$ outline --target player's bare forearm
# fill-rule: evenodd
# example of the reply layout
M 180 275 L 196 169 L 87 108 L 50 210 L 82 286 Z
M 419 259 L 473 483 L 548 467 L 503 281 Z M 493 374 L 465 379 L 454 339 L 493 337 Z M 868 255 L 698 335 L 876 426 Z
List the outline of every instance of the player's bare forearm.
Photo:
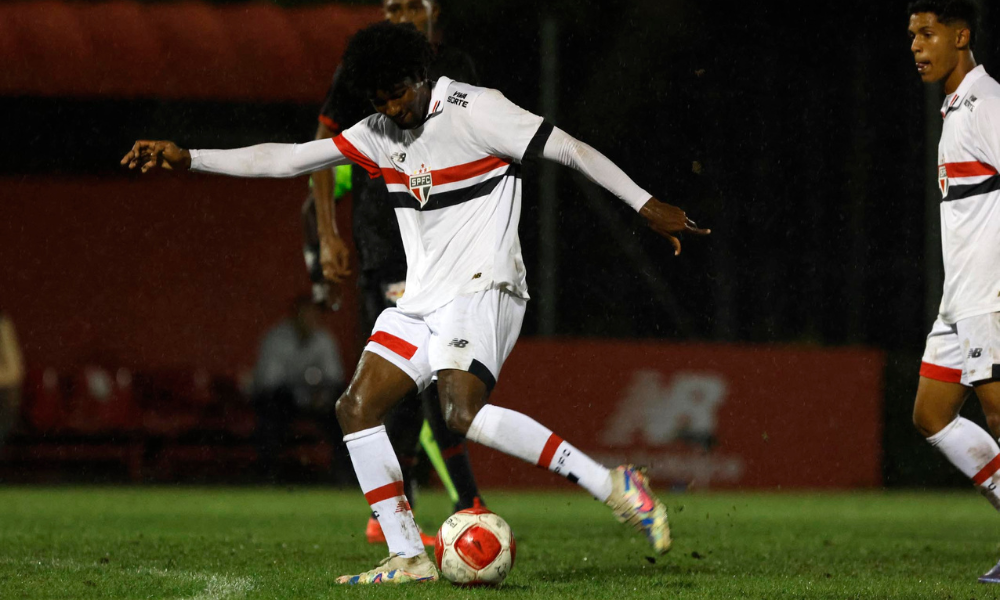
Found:
M 121 159 L 120 164 L 130 169 L 139 168 L 142 173 L 146 173 L 151 169 L 158 167 L 167 170 L 186 170 L 190 168 L 191 162 L 191 156 L 188 150 L 179 147 L 172 141 L 162 141 L 140 140 L 135 142 L 132 149 Z
M 334 192 L 335 182 L 333 169 L 323 169 L 313 173 L 312 179 L 317 218 L 317 226 L 320 243 L 320 260 L 325 278 L 334 283 L 340 283 L 349 273 L 349 250 L 340 236 L 336 222 L 336 201 Z M 318 127 L 316 135 L 317 140 L 333 137 L 334 132 L 321 122 Z
M 336 222 L 336 204 L 333 191 L 334 183 L 334 175 L 332 169 L 323 169 L 312 174 L 313 194 L 316 201 L 317 218 L 320 237 L 329 236 L 339 236 L 339 231 Z
M 711 234 L 711 230 L 699 228 L 696 223 L 687 216 L 684 210 L 651 197 L 639 210 L 639 214 L 645 218 L 650 228 L 670 240 L 674 248 L 675 257 L 681 253 L 681 245 L 677 235 L 682 234 L 689 234 L 703 236 Z

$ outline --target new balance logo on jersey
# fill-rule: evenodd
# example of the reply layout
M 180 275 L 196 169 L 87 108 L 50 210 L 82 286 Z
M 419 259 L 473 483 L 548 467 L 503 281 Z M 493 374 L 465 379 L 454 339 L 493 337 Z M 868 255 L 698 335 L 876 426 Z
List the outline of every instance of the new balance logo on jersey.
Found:
M 404 152 L 395 152 L 391 154 L 391 159 L 396 162 L 400 163 L 405 162 L 407 154 Z
M 983 348 L 974 348 L 969 350 L 968 357 L 971 358 L 980 358 L 982 355 Z
M 409 177 L 409 187 L 411 192 L 417 199 L 422 206 L 428 201 L 432 185 L 433 185 L 432 174 L 424 165 L 421 165 L 421 169 L 416 173 Z
M 465 348 L 469 343 L 467 340 L 454 338 L 448 345 L 449 347 Z
M 975 107 L 975 103 L 977 102 L 978 98 L 975 96 L 970 94 L 968 98 L 962 104 L 971 111 L 974 111 Z

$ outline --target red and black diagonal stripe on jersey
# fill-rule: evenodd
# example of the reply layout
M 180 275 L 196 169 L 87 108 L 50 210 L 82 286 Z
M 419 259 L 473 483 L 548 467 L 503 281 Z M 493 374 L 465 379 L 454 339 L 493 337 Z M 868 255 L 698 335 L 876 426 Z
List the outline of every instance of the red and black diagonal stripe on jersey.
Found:
M 1000 190 L 1000 175 L 995 167 L 978 161 L 968 161 L 966 162 L 947 163 L 943 165 L 950 180 L 986 176 L 986 179 L 973 183 L 949 183 L 947 195 L 943 198 L 943 202 L 955 201 L 986 194 Z
M 518 166 L 500 158 L 494 157 L 486 157 L 475 161 L 438 170 L 431 170 L 433 185 L 429 198 L 423 204 L 410 193 L 390 189 L 388 195 L 397 207 L 423 211 L 436 210 L 459 204 L 489 195 L 507 177 L 519 177 Z M 397 184 L 408 187 L 409 176 L 393 169 L 383 168 L 382 173 L 387 185 Z M 439 187 L 448 184 L 461 184 L 453 189 L 440 192 Z M 502 174 L 488 176 L 503 168 Z

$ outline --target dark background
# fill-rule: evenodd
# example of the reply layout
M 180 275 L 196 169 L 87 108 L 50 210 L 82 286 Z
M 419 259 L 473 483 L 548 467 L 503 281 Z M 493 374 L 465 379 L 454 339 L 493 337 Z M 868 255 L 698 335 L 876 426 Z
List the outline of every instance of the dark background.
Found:
M 916 76 L 906 34 L 905 3 L 844 2 L 823 11 L 808 3 L 767 2 L 755 5 L 652 0 L 536 2 L 525 1 L 445 2 L 448 40 L 474 56 L 485 84 L 500 89 L 527 109 L 539 111 L 540 20 L 552 16 L 559 25 L 557 125 L 603 151 L 656 196 L 684 207 L 699 223 L 715 231 L 709 240 L 689 240 L 680 259 L 671 258 L 668 245 L 643 231 L 632 212 L 602 191 L 606 204 L 598 211 L 570 172 L 561 172 L 559 190 L 557 334 L 831 344 L 869 344 L 892 350 L 919 351 L 929 322 L 925 309 L 924 94 L 940 92 L 925 88 Z M 92 174 L 121 176 L 116 160 L 136 137 L 171 136 L 195 147 L 228 147 L 264 141 L 301 141 L 312 137 L 318 105 L 14 97 L 0 98 L 0 171 L 4 174 Z M 534 190 L 529 189 L 521 233 L 529 266 L 538 258 Z M 635 236 L 654 272 L 639 273 L 617 237 Z M 989 67 L 998 54 L 997 41 L 983 36 L 975 56 Z M 625 227 L 608 226 L 607 211 L 621 220 Z M 530 313 L 525 332 L 531 334 L 539 325 Z
M 919 470 L 917 457 L 894 459 L 893 448 L 915 448 L 908 417 L 922 345 L 940 292 L 927 290 L 928 276 L 941 265 L 925 209 L 926 100 L 940 98 L 940 90 L 923 86 L 916 74 L 906 32 L 906 3 L 851 1 L 821 4 L 798 2 L 729 3 L 682 0 L 445 1 L 445 25 L 449 42 L 474 56 L 484 85 L 495 87 L 529 110 L 540 111 L 540 29 L 547 18 L 558 24 L 558 126 L 597 147 L 660 199 L 682 206 L 699 224 L 713 229 L 710 239 L 685 239 L 683 255 L 673 258 L 668 244 L 644 228 L 631 209 L 599 190 L 563 170 L 559 174 L 555 335 L 869 346 L 887 349 L 886 481 L 943 482 L 952 475 Z M 119 158 L 137 137 L 172 137 L 191 147 L 231 147 L 265 141 L 311 140 L 322 89 L 314 104 L 273 104 L 143 99 L 0 97 L 0 176 L 129 177 L 116 166 Z M 536 190 L 528 182 L 521 232 L 531 288 L 538 290 L 540 239 Z M 1000 37 L 990 37 L 990 6 L 986 6 L 976 59 L 1000 72 Z M 523 335 L 539 333 L 539 301 L 531 302 Z

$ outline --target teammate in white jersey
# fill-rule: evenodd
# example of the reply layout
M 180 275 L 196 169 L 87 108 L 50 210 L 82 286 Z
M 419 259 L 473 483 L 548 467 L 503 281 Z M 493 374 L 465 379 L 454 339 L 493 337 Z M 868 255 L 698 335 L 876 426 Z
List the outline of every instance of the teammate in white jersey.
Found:
M 977 65 L 973 55 L 978 17 L 975 5 L 967 0 L 924 0 L 910 4 L 909 34 L 918 72 L 924 82 L 943 82 L 946 96 L 941 112 L 944 122 L 939 148 L 938 177 L 942 200 L 940 212 L 945 279 L 939 314 L 927 339 L 914 410 L 914 424 L 921 433 L 978 487 L 982 494 L 1000 511 L 1000 449 L 994 437 L 1000 436 L 1000 175 L 1000 85 Z M 972 387 L 978 397 L 993 435 L 958 414 Z M 983 583 L 1000 583 L 1000 563 L 979 579 Z
M 521 195 L 520 163 L 542 157 L 575 168 L 628 203 L 680 252 L 679 233 L 706 235 L 681 209 L 656 200 L 596 150 L 511 103 L 497 91 L 458 83 L 443 77 L 432 83 L 425 78 L 431 50 L 425 38 L 411 27 L 382 23 L 364 29 L 353 37 L 342 59 L 345 73 L 356 89 L 365 92 L 378 112 L 333 139 L 297 145 L 268 144 L 233 150 L 184 150 L 167 141 L 138 141 L 121 163 L 144 171 L 157 167 L 249 176 L 289 177 L 351 161 L 386 181 L 399 223 L 407 258 L 407 289 L 397 305 L 380 315 L 349 387 L 337 403 L 337 414 L 362 489 L 386 536 L 391 556 L 373 570 L 337 580 L 349 584 L 394 583 L 435 580 L 439 575 L 424 549 L 402 488 L 400 467 L 382 425 L 383 416 L 415 386 L 420 391 L 436 378 L 448 427 L 472 440 L 563 475 L 612 507 L 617 517 L 645 534 L 656 552 L 666 552 L 671 545 L 665 506 L 652 494 L 643 471 L 626 464 L 610 471 L 528 416 L 487 403 L 488 396 L 518 336 L 528 295 L 517 233 Z

